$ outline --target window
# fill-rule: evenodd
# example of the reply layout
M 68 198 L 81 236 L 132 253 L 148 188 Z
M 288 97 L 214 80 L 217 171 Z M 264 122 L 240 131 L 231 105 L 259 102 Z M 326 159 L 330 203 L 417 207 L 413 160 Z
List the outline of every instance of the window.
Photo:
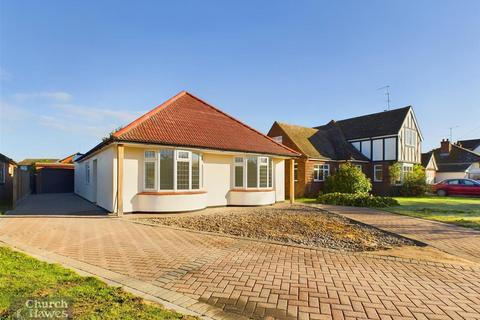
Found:
M 190 153 L 187 151 L 177 151 L 177 169 L 176 167 L 177 175 L 177 190 L 188 190 L 190 187 Z
M 156 152 L 154 151 L 145 151 L 144 154 L 145 161 L 144 162 L 144 189 L 151 190 L 152 190 L 156 189 Z
M 6 164 L 4 162 L 0 162 L 0 184 L 4 184 L 5 182 L 6 168 Z
M 371 157 L 371 141 L 369 140 L 367 141 L 362 141 L 361 144 L 361 153 L 365 156 L 370 159 Z
M 297 182 L 298 180 L 298 164 L 296 161 L 294 164 L 294 181 Z
M 86 184 L 89 184 L 90 182 L 90 165 L 88 161 L 85 165 L 85 180 Z
M 235 157 L 234 162 L 234 177 L 235 181 L 234 182 L 234 186 L 238 188 L 243 188 L 244 186 L 244 161 L 243 157 Z
M 329 175 L 329 164 L 318 164 L 314 165 L 314 181 L 325 181 L 326 177 L 330 176 Z
M 260 156 L 261 157 L 253 156 L 244 158 L 242 157 L 235 157 L 233 165 L 234 167 L 234 179 L 233 186 L 236 188 L 244 188 L 245 186 L 248 188 L 272 188 L 273 184 L 273 163 L 272 158 Z
M 269 160 L 269 168 L 268 183 L 268 187 L 271 188 L 272 188 L 273 184 L 273 161 L 270 157 Z
M 449 180 L 448 183 L 450 185 L 458 185 L 460 184 L 459 180 Z
M 164 149 L 159 151 L 145 151 L 144 156 L 144 189 L 149 190 L 198 190 L 201 186 L 201 178 L 200 180 L 202 159 L 200 154 L 183 150 Z
M 200 155 L 196 153 L 192 153 L 192 189 L 196 189 L 196 190 L 200 188 Z
M 383 165 L 374 165 L 374 181 L 377 182 L 382 182 L 383 180 Z
M 276 136 L 271 138 L 275 141 L 276 141 L 276 142 L 281 144 L 283 140 L 283 137 L 281 136 Z
M 417 135 L 415 130 L 409 128 L 405 128 L 405 144 L 408 146 L 416 146 L 416 141 Z
M 266 157 L 259 157 L 259 187 L 262 188 L 267 188 L 268 186 L 268 158 Z
M 402 166 L 402 182 L 407 176 L 412 173 L 413 169 L 413 164 L 405 164 L 405 162 Z
M 254 188 L 258 187 L 257 182 L 258 179 L 257 174 L 257 157 L 248 157 L 247 160 L 247 187 L 250 188 Z

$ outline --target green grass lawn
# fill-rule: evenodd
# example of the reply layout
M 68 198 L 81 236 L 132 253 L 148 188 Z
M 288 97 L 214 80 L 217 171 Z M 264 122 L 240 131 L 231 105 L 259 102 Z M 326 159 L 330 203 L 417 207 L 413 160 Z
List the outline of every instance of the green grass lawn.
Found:
M 295 202 L 305 203 L 309 204 L 313 203 L 317 203 L 317 198 L 309 198 L 303 197 L 301 198 L 295 198 Z
M 443 197 L 432 196 L 428 197 L 398 197 L 394 198 L 400 203 L 400 206 L 391 207 L 386 209 L 386 210 L 397 213 L 426 219 L 450 223 L 479 230 L 480 230 L 480 198 L 452 197 Z
M 93 277 L 81 277 L 74 272 L 58 265 L 45 263 L 21 253 L 0 246 L 0 319 L 11 319 L 15 318 L 14 311 L 9 307 L 17 301 L 24 301 L 29 298 L 64 298 L 73 302 L 73 319 L 80 319 L 197 319 L 189 316 L 184 316 L 178 313 L 164 309 L 160 305 L 146 302 L 140 298 L 126 292 L 120 288 L 109 286 L 103 282 Z

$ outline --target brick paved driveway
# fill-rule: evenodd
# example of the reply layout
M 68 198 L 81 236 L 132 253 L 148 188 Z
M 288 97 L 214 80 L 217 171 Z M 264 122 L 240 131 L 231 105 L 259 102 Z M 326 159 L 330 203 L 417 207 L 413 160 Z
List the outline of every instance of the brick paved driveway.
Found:
M 480 231 L 475 230 L 444 223 L 406 216 L 367 208 L 345 207 L 339 206 L 317 205 L 312 205 L 346 217 L 355 220 L 374 226 L 380 229 L 402 235 L 428 244 L 453 255 L 478 263 L 480 263 Z
M 279 318 L 324 319 L 480 319 L 480 268 L 463 267 L 438 264 L 414 263 L 355 254 L 309 249 L 215 236 L 161 227 L 153 227 L 113 218 L 0 218 L 0 240 L 24 248 L 34 248 L 43 252 L 51 252 L 144 281 L 154 288 L 166 289 L 182 294 L 174 302 L 179 304 L 193 298 L 230 313 L 235 319 L 239 314 L 255 318 L 270 316 Z

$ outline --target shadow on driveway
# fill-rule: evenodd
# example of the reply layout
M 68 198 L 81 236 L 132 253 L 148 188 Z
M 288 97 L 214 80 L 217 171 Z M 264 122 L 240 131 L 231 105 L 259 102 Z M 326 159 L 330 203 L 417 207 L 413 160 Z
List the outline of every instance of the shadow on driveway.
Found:
M 50 215 L 73 216 L 107 216 L 108 212 L 92 203 L 72 193 L 53 193 L 49 194 L 31 194 L 21 201 L 14 210 L 7 211 L 6 215 Z

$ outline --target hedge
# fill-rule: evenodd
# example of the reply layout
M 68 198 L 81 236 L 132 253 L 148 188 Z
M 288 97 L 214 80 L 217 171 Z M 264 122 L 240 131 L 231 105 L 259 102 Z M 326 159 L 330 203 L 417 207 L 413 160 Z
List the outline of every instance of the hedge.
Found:
M 317 202 L 322 204 L 339 205 L 347 206 L 366 207 L 384 207 L 395 206 L 399 205 L 398 201 L 390 197 L 386 197 L 374 196 L 370 194 L 366 193 L 359 193 L 355 194 L 345 193 L 329 193 L 320 196 L 317 198 Z

